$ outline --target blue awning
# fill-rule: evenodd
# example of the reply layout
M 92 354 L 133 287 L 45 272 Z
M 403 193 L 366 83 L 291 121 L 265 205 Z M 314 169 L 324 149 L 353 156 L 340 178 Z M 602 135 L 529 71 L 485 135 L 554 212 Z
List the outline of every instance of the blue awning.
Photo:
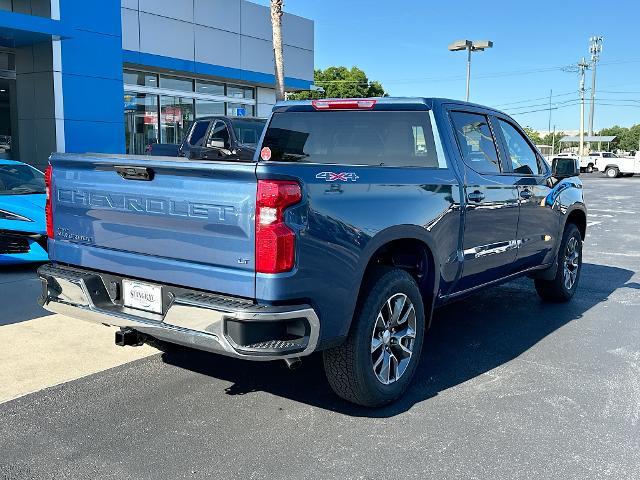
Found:
M 0 10 L 0 45 L 7 47 L 17 47 L 35 44 L 51 40 L 57 40 L 71 37 L 70 30 L 63 26 L 61 21 L 48 18 L 22 14 Z

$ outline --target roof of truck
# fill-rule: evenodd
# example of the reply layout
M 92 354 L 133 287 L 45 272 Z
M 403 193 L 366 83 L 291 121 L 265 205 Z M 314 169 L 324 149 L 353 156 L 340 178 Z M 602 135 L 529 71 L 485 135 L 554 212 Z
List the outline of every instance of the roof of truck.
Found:
M 465 101 L 438 97 L 373 97 L 369 98 L 355 98 L 351 99 L 345 98 L 334 98 L 318 99 L 324 101 L 336 101 L 359 100 L 375 100 L 377 105 L 404 105 L 408 106 L 413 105 L 424 105 L 430 109 L 437 104 L 454 104 L 465 105 L 498 111 L 498 110 L 488 106 Z M 275 106 L 311 105 L 313 100 L 290 100 L 277 102 Z

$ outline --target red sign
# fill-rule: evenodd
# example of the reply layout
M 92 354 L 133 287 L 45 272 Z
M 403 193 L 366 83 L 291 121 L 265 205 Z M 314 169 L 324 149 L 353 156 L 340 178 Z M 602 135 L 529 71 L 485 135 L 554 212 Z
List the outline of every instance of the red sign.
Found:
M 267 161 L 268 161 L 271 159 L 272 153 L 270 148 L 268 147 L 263 147 L 261 150 L 260 155 L 262 160 Z

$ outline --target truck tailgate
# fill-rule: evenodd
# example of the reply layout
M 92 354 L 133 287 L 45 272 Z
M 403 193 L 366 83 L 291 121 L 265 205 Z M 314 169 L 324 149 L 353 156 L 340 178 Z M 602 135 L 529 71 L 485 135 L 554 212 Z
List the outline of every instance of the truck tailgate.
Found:
M 53 169 L 52 202 L 55 235 L 50 244 L 50 256 L 52 260 L 123 275 L 246 297 L 255 297 L 255 227 L 254 223 L 256 188 L 255 163 L 199 162 L 158 157 L 55 154 L 50 158 Z M 150 180 L 140 180 L 140 174 L 151 176 Z

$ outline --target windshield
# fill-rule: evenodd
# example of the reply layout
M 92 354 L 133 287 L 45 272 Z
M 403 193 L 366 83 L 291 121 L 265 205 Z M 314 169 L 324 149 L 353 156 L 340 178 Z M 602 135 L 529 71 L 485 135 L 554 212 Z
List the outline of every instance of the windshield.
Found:
M 27 165 L 0 165 L 0 195 L 40 194 L 45 194 L 45 185 L 43 173 Z
M 259 140 L 267 120 L 238 120 L 234 119 L 232 122 L 233 128 L 237 139 L 239 143 L 256 146 Z

